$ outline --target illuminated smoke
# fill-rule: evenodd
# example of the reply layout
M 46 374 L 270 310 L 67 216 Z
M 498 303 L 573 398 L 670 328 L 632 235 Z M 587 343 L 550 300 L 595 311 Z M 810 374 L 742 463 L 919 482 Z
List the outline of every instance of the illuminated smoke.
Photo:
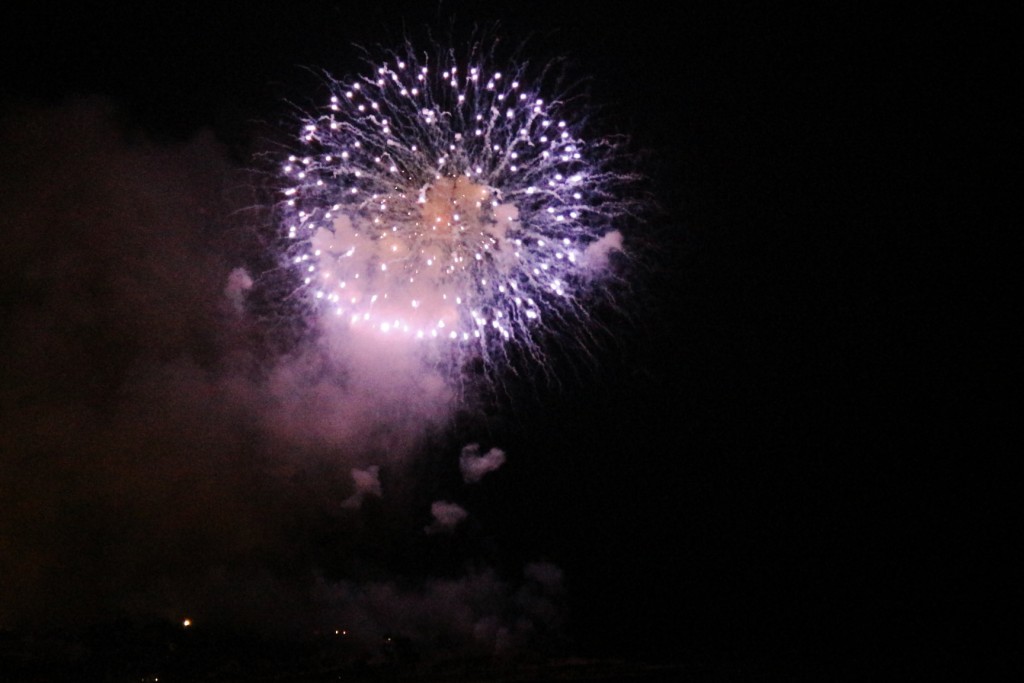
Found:
M 256 313 L 262 274 L 255 264 L 238 265 L 238 234 L 230 219 L 252 200 L 223 193 L 239 177 L 222 146 L 207 132 L 183 144 L 159 145 L 126 133 L 114 108 L 99 100 L 48 108 L 28 108 L 0 115 L 0 214 L 15 217 L 6 249 L 0 252 L 0 288 L 7 293 L 0 372 L 4 393 L 0 429 L 0 630 L 87 624 L 114 618 L 160 616 L 186 628 L 233 627 L 306 634 L 316 622 L 370 624 L 358 634 L 374 645 L 387 633 L 405 629 L 431 643 L 442 632 L 452 648 L 465 643 L 501 652 L 556 623 L 547 606 L 560 604 L 528 578 L 505 581 L 484 565 L 444 579 L 401 576 L 385 561 L 376 566 L 369 585 L 358 567 L 402 535 L 376 518 L 417 520 L 404 529 L 416 537 L 430 520 L 456 525 L 457 508 L 439 508 L 431 518 L 418 506 L 406 517 L 405 465 L 421 451 L 422 435 L 449 422 L 450 390 L 403 345 L 380 345 L 380 336 L 334 336 L 279 352 L 263 345 Z
M 253 287 L 253 281 L 251 277 L 244 268 L 236 268 L 231 271 L 223 293 L 231 304 L 234 311 L 238 314 L 242 314 L 245 309 L 245 294 Z
M 342 503 L 342 506 L 348 508 L 359 508 L 367 495 L 373 495 L 379 497 L 382 495 L 381 485 L 379 479 L 379 466 L 371 466 L 363 470 L 354 468 L 350 472 L 357 490 L 352 495 Z
M 475 483 L 479 481 L 488 473 L 498 469 L 503 465 L 506 459 L 505 453 L 501 449 L 495 448 L 490 449 L 486 454 L 480 455 L 480 448 L 478 444 L 470 444 L 463 448 L 460 455 L 460 468 L 465 483 Z
M 467 511 L 458 504 L 444 501 L 436 501 L 431 504 L 431 513 L 434 519 L 434 521 L 424 529 L 429 534 L 453 531 L 456 526 L 464 520 L 468 515 Z

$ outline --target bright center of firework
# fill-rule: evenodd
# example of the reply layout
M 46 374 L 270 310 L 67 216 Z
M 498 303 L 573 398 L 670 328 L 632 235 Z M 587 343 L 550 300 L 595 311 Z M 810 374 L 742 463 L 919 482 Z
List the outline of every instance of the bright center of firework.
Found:
M 466 225 L 487 229 L 480 223 L 484 212 L 481 206 L 489 199 L 490 191 L 484 186 L 473 183 L 466 175 L 453 178 L 440 178 L 428 189 L 421 210 L 422 224 L 439 237 L 454 238 L 466 232 Z
M 322 309 L 351 328 L 421 339 L 467 341 L 524 337 L 546 311 L 578 311 L 577 296 L 593 280 L 597 251 L 620 244 L 607 225 L 618 216 L 614 202 L 608 202 L 610 173 L 602 168 L 612 146 L 605 141 L 592 146 L 581 137 L 580 125 L 556 118 L 561 102 L 548 102 L 520 82 L 521 72 L 511 78 L 480 63 L 464 73 L 450 60 L 435 67 L 419 62 L 411 53 L 378 66 L 373 74 L 347 83 L 332 83 L 330 102 L 322 113 L 303 122 L 302 138 L 308 153 L 290 157 L 282 169 L 289 184 L 285 189 L 285 218 L 293 244 L 292 259 Z
M 472 280 L 482 261 L 493 262 L 506 256 L 500 252 L 512 248 L 505 240 L 507 226 L 516 216 L 515 209 L 489 201 L 491 190 L 465 176 L 437 178 L 413 201 L 407 194 L 397 193 L 386 201 L 402 206 L 407 219 L 389 229 L 360 233 L 346 213 L 334 217 L 329 227 L 319 226 L 311 239 L 314 258 L 308 270 L 320 296 L 340 315 L 351 309 L 350 323 L 386 332 L 398 332 L 423 337 L 480 335 L 479 330 L 459 330 L 457 324 L 470 300 L 461 293 L 474 289 Z

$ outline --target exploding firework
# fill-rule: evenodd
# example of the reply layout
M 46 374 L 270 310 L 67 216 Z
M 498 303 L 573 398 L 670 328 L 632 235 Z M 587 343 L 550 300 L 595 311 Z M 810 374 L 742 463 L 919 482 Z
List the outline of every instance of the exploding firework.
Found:
M 635 176 L 619 171 L 625 159 L 622 138 L 587 137 L 585 99 L 572 87 L 564 88 L 552 68 L 543 69 L 531 85 L 526 64 L 497 68 L 493 54 L 474 47 L 462 60 L 452 51 L 440 51 L 433 57 L 419 56 L 408 46 L 370 62 L 369 73 L 347 80 L 328 79 L 329 98 L 321 110 L 302 118 L 300 150 L 281 165 L 284 180 L 282 214 L 291 264 L 300 271 L 307 292 L 323 315 L 351 329 L 489 354 L 489 350 L 511 344 L 535 345 L 537 331 L 553 325 L 586 325 L 588 297 L 603 288 L 610 274 L 609 255 L 622 249 L 621 222 L 636 204 L 623 193 Z

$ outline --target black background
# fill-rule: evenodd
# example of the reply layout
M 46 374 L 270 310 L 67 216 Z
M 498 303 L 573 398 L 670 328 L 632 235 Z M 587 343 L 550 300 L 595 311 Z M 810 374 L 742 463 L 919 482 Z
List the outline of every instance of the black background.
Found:
M 500 33 L 529 42 L 541 58 L 565 55 L 587 75 L 603 117 L 631 135 L 659 205 L 645 232 L 655 263 L 637 279 L 635 314 L 592 376 L 544 391 L 496 434 L 521 463 L 506 472 L 504 493 L 480 514 L 510 556 L 549 558 L 565 570 L 572 638 L 578 652 L 696 662 L 841 662 L 848 667 L 957 661 L 988 606 L 977 599 L 977 511 L 964 503 L 978 488 L 965 452 L 952 448 L 964 431 L 984 431 L 963 406 L 987 401 L 996 365 L 959 363 L 960 312 L 979 305 L 965 274 L 982 257 L 972 246 L 947 256 L 958 243 L 939 227 L 960 215 L 964 190 L 944 169 L 965 164 L 979 133 L 957 117 L 970 103 L 961 72 L 980 60 L 960 36 L 981 22 L 971 13 L 937 10 L 921 16 L 861 12 L 851 4 L 786 13 L 770 5 L 718 4 L 668 10 L 636 2 L 605 10 L 583 2 L 519 3 L 478 7 L 471 3 L 318 3 L 269 9 L 241 3 L 218 8 L 3 12 L 4 100 L 60 103 L 76 95 L 102 94 L 116 102 L 132 124 L 156 139 L 179 140 L 210 127 L 244 164 L 264 130 L 289 126 L 283 100 L 314 96 L 301 90 L 316 82 L 307 67 L 345 74 L 358 66 L 352 43 L 390 45 L 430 24 L 438 36 L 498 20 Z

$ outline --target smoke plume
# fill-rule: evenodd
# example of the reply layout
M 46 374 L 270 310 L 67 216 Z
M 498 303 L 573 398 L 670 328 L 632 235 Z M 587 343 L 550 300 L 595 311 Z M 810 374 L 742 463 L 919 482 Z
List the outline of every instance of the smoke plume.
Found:
M 145 615 L 267 628 L 307 629 L 325 613 L 349 614 L 348 621 L 426 632 L 431 628 L 498 651 L 527 629 L 488 615 L 544 612 L 506 585 L 487 572 L 442 580 L 407 576 L 403 593 L 383 579 L 369 585 L 345 576 L 368 542 L 367 501 L 401 507 L 402 497 L 382 496 L 423 445 L 424 435 L 448 423 L 453 395 L 438 373 L 398 347 L 315 333 L 283 343 L 286 313 L 277 320 L 252 298 L 274 264 L 251 256 L 261 247 L 249 183 L 214 136 L 204 132 L 185 142 L 159 145 L 120 124 L 117 111 L 104 101 L 88 100 L 60 107 L 10 109 L 0 114 L 0 219 L 6 239 L 0 258 L 0 463 L 0 629 L 41 626 Z M 502 463 L 501 452 L 464 460 L 463 475 L 473 482 Z M 452 529 L 466 512 L 451 503 L 433 510 L 437 528 Z M 382 546 L 396 541 L 394 533 L 369 540 Z

